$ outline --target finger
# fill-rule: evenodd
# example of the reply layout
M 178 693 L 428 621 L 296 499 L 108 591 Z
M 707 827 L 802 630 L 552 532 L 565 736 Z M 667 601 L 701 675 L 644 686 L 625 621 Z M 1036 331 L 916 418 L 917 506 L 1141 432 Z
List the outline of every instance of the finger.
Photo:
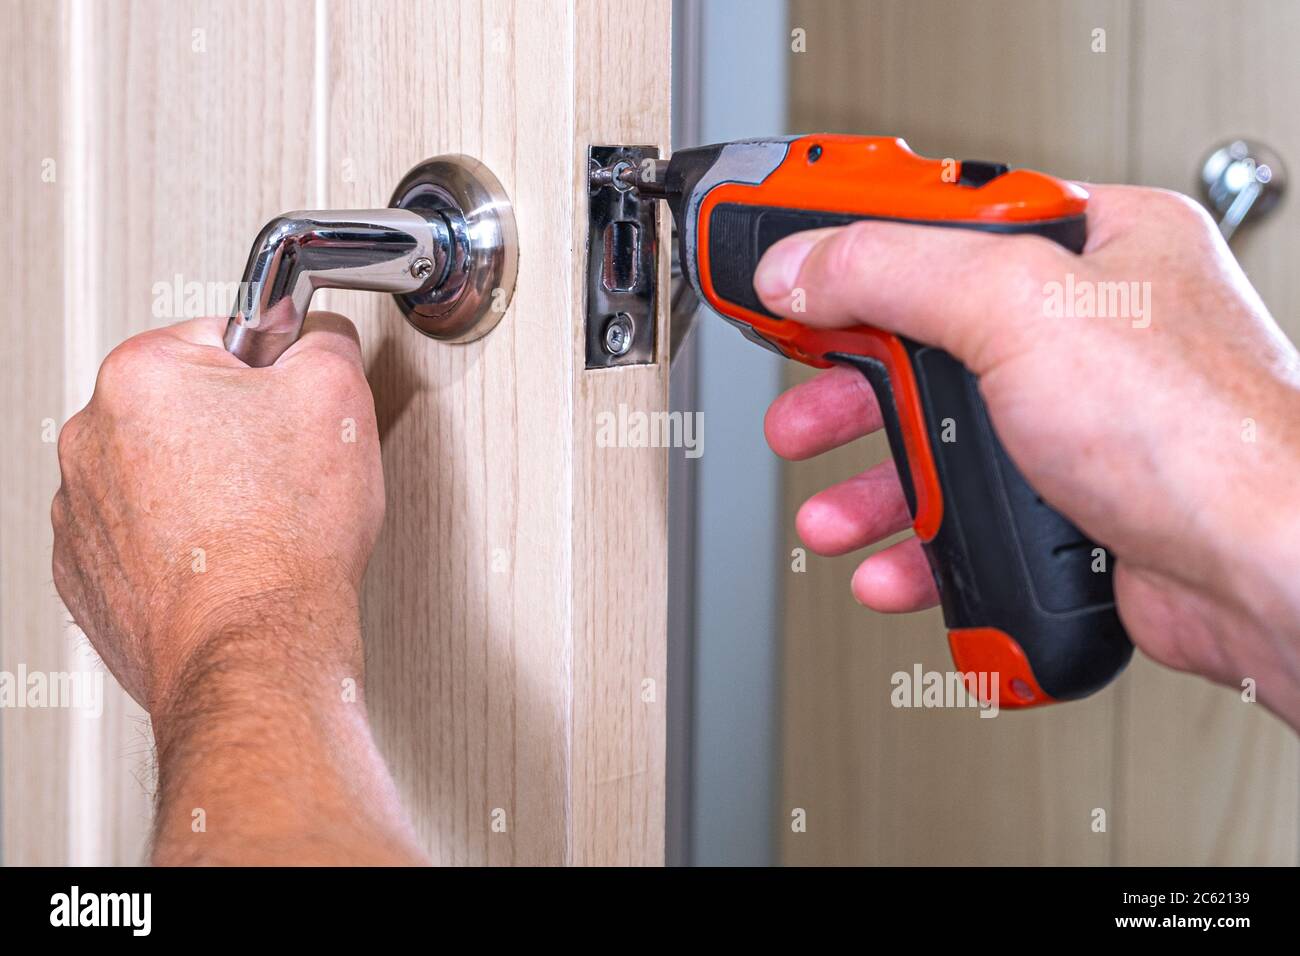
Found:
M 223 337 L 229 318 L 221 316 L 206 316 L 185 320 L 139 333 L 124 341 L 121 346 L 136 349 L 142 349 L 155 357 L 169 356 L 184 360 L 192 360 L 195 354 L 187 346 L 199 346 L 206 350 L 202 354 L 204 358 L 225 356 L 231 360 L 233 365 L 242 367 L 243 363 L 225 351 Z
M 906 613 L 934 607 L 939 603 L 939 595 L 919 539 L 913 537 L 886 548 L 863 561 L 854 573 L 851 586 L 854 597 L 862 604 L 882 613 Z
M 847 443 L 882 428 L 881 413 L 872 389 L 863 375 L 854 368 L 836 367 L 822 372 L 814 378 L 789 389 L 773 401 L 765 416 L 764 429 L 768 443 L 775 453 L 789 460 L 803 460 Z
M 51 523 L 54 531 L 51 558 L 52 580 L 57 593 L 74 620 L 84 620 L 81 596 L 84 590 L 81 586 L 81 577 L 75 563 L 75 555 L 69 548 L 68 542 L 76 532 L 72 526 L 71 511 L 66 492 L 61 486 L 51 503 Z
M 802 541 L 816 553 L 828 556 L 841 555 L 867 546 L 906 529 L 912 522 L 893 461 L 886 461 L 852 478 L 832 486 L 808 499 L 799 510 L 796 519 L 796 528 Z
M 1120 185 L 1087 186 L 1090 196 L 1088 207 L 1088 239 L 1084 255 L 1091 255 L 1105 251 L 1127 256 L 1134 251 L 1150 256 L 1154 235 L 1172 232 L 1186 238 L 1189 232 L 1218 236 L 1217 226 L 1201 204 L 1187 196 L 1170 190 Z
M 309 357 L 313 351 L 328 351 L 347 358 L 355 363 L 358 367 L 362 366 L 362 355 L 358 333 L 353 323 L 347 317 L 331 312 L 312 312 L 306 318 L 300 338 L 277 360 L 276 365 L 282 365 L 293 362 L 303 356 Z
M 223 316 L 206 316 L 199 318 L 183 321 L 146 334 L 162 336 L 174 343 L 181 343 L 185 359 L 194 363 L 226 368 L 246 368 L 245 363 L 225 349 L 224 334 L 230 319 Z
M 1130 186 L 1085 184 L 1089 196 L 1087 218 L 1087 241 L 1084 254 L 1091 254 L 1107 246 L 1118 237 L 1128 232 L 1142 218 L 1139 211 L 1144 195 L 1152 190 Z
M 157 331 L 194 345 L 216 347 L 224 350 L 223 336 L 230 318 L 223 316 L 205 316 L 175 323 Z
M 860 221 L 844 227 L 791 236 L 773 245 L 765 254 L 755 274 L 754 287 L 769 310 L 811 325 L 829 327 L 870 324 L 950 351 L 978 374 L 986 368 L 987 346 L 1005 339 L 1020 340 L 1027 332 L 1024 315 L 1042 313 L 1045 284 L 1077 266 L 1078 258 L 1046 238 L 1032 235 L 1007 236 L 969 230 L 879 221 Z

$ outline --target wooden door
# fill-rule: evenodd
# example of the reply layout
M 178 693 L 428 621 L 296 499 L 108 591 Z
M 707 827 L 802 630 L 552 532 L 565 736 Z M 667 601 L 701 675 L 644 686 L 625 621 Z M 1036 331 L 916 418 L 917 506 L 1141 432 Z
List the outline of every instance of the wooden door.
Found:
M 50 584 L 48 506 L 58 481 L 54 444 L 42 440 L 42 421 L 64 421 L 88 398 L 99 359 L 123 337 L 174 318 L 154 313 L 160 283 L 233 283 L 261 224 L 286 209 L 383 206 L 405 170 L 434 154 L 464 152 L 488 164 L 511 196 L 519 232 L 519 276 L 509 312 L 489 337 L 468 345 L 443 345 L 413 332 L 387 296 L 331 292 L 313 305 L 346 312 L 360 328 L 380 422 L 388 511 L 363 596 L 369 703 L 377 735 L 425 846 L 439 863 L 657 863 L 663 860 L 667 461 L 664 449 L 597 448 L 595 437 L 601 411 L 667 407 L 666 317 L 654 365 L 585 371 L 583 331 L 587 145 L 597 143 L 669 144 L 669 0 L 444 0 L 259 2 L 7 0 L 4 48 L 5 185 L 11 271 L 4 357 L 3 533 L 0 537 L 0 670 L 74 668 L 80 643 Z M 146 718 L 115 688 L 99 721 L 60 711 L 1 712 L 5 863 L 131 863 L 143 860 L 149 823 L 151 745 Z
M 810 559 L 808 573 L 785 577 L 783 816 L 796 806 L 807 813 L 806 832 L 782 831 L 786 862 L 977 864 L 1295 864 L 1300 753 L 1294 734 L 1260 707 L 1232 692 L 1138 659 L 1114 685 L 1083 702 L 983 721 L 971 711 L 897 711 L 888 704 L 889 675 L 922 661 L 927 669 L 947 670 L 948 652 L 938 611 L 898 619 L 872 614 L 852 601 L 847 583 L 858 558 Z M 1195 192 L 1198 165 L 1215 142 L 1237 135 L 1256 136 L 1300 162 L 1300 123 L 1290 105 L 1300 90 L 1293 49 L 1300 32 L 1300 8 L 1284 2 L 1008 0 L 977 4 L 948 0 L 792 0 L 790 25 L 806 30 L 807 52 L 792 58 L 791 129 L 900 134 L 925 155 L 998 159 L 1085 180 L 1131 182 Z M 1233 243 L 1244 266 L 1287 332 L 1298 337 L 1296 259 L 1300 211 L 1293 202 Z M 785 469 L 785 513 L 789 517 L 808 495 L 889 454 L 875 439 Z M 1097 808 L 1106 811 L 1106 832 L 1094 829 Z M 806 376 L 791 364 L 790 381 Z M 800 544 L 790 524 L 789 547 Z

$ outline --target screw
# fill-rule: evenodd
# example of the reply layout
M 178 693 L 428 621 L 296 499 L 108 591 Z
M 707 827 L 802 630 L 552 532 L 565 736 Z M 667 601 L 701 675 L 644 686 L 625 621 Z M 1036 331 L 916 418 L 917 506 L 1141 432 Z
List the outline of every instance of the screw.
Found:
M 1011 688 L 1016 697 L 1023 701 L 1028 701 L 1033 699 L 1033 693 L 1027 682 L 1020 678 L 1013 678 L 1011 682 Z
M 603 336 L 603 345 L 607 353 L 615 357 L 622 356 L 630 350 L 633 341 L 634 327 L 631 317 L 626 313 L 618 313 L 609 318 L 605 326 Z
M 421 257 L 414 260 L 410 266 L 410 274 L 415 278 L 421 280 L 425 280 L 433 273 L 433 263 L 428 257 Z

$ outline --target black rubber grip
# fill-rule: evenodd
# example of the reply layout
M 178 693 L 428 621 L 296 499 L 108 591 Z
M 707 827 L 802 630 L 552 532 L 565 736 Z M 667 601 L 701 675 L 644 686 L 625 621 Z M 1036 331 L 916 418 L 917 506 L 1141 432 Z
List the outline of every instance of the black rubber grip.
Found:
M 938 587 L 948 629 L 998 628 L 1020 644 L 1043 691 L 1057 700 L 1082 697 L 1109 683 L 1127 664 L 1133 649 L 1114 608 L 1111 557 L 1035 494 L 1003 448 L 989 420 L 975 377 L 947 352 L 902 339 L 915 376 L 943 504 L 942 522 L 933 540 L 923 545 Z M 767 246 L 790 233 L 868 218 L 739 205 L 718 205 L 709 227 L 713 288 L 725 299 L 770 316 L 752 290 L 753 271 Z M 858 368 L 869 381 L 879 401 L 889 442 L 911 513 L 916 515 L 916 498 L 891 383 L 881 361 L 862 356 L 834 352 L 826 359 Z M 1083 216 L 1011 227 L 927 221 L 931 225 L 1043 234 L 1076 252 L 1082 250 L 1086 227 Z
M 714 290 L 724 299 L 763 315 L 779 318 L 764 307 L 753 288 L 753 276 L 763 253 L 774 243 L 792 234 L 812 229 L 835 227 L 863 220 L 893 221 L 1008 234 L 1032 233 L 1049 238 L 1074 251 L 1081 251 L 1086 237 L 1086 217 L 1078 216 L 1029 223 L 982 223 L 900 219 L 825 212 L 815 212 L 720 202 L 711 212 L 708 233 L 710 274 Z

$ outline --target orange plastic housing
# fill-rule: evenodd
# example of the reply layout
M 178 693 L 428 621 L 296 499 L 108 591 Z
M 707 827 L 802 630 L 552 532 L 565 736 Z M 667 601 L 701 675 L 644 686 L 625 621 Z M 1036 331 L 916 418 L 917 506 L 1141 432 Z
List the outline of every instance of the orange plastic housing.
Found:
M 967 687 L 972 696 L 978 696 L 978 674 L 997 675 L 998 708 L 1016 709 L 1055 703 L 1055 699 L 1042 690 L 1034 676 L 1030 662 L 1018 642 L 1001 630 L 994 628 L 970 628 L 949 631 L 949 646 L 956 669 L 965 674 Z M 988 699 L 981 699 L 981 703 L 988 705 Z M 990 686 L 986 677 L 985 686 Z
M 699 205 L 697 243 L 701 290 L 712 309 L 750 325 L 788 357 L 816 367 L 830 367 L 825 355 L 841 351 L 881 360 L 890 378 L 914 487 L 917 509 L 912 528 L 923 541 L 931 541 L 942 523 L 943 503 L 915 381 L 901 341 L 894 335 L 868 326 L 833 330 L 811 328 L 791 319 L 774 319 L 720 298 L 714 289 L 708 255 L 711 213 L 718 204 L 731 203 L 928 222 L 977 222 L 1010 224 L 1080 216 L 1086 211 L 1087 193 L 1075 185 L 1029 170 L 1011 170 L 976 188 L 960 185 L 961 162 L 919 157 L 898 137 L 817 134 L 793 139 L 783 162 L 761 184 L 725 183 L 712 188 Z

